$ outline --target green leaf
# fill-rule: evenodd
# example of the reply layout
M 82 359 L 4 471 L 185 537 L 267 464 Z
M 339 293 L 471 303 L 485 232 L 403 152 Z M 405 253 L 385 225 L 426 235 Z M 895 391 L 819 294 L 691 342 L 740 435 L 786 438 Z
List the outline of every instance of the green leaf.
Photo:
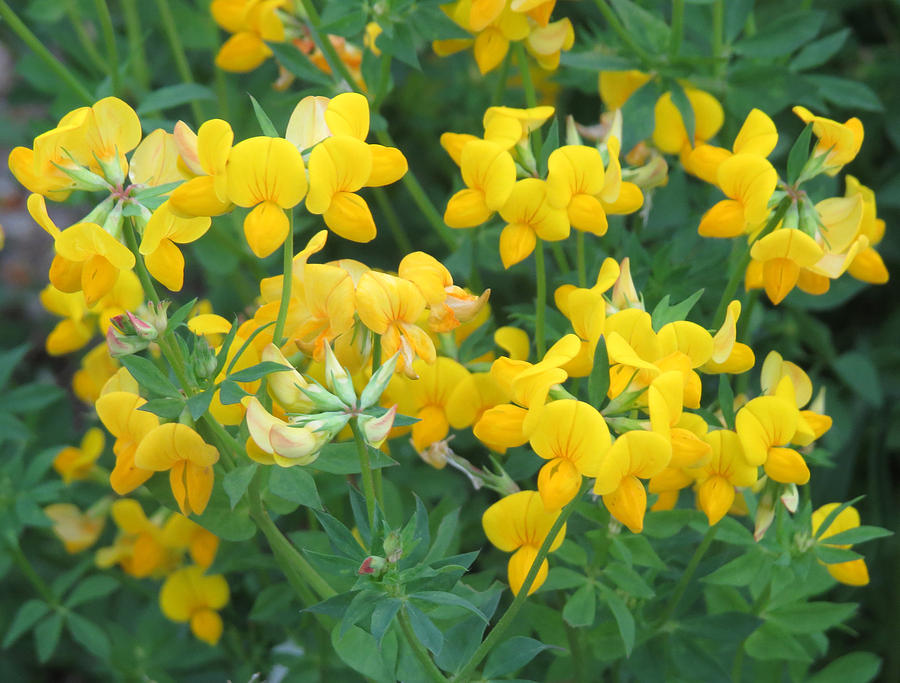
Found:
M 648 599 L 654 597 L 655 593 L 639 574 L 632 569 L 619 562 L 613 562 L 608 564 L 604 571 L 604 576 L 609 579 L 621 589 L 633 596 L 640 598 Z
M 605 54 L 595 51 L 574 52 L 570 51 L 560 53 L 560 64 L 570 68 L 586 70 L 594 72 L 605 71 L 622 71 L 636 68 L 640 65 L 635 61 L 626 57 L 610 54 Z
M 668 46 L 671 36 L 671 29 L 659 16 L 646 10 L 629 0 L 611 0 L 612 5 L 631 37 L 652 53 L 659 53 Z
M 825 539 L 828 544 L 841 545 L 853 545 L 876 539 L 893 535 L 893 531 L 879 527 L 865 525 L 857 527 L 829 536 Z
M 196 421 L 200 419 L 207 411 L 215 392 L 215 388 L 211 388 L 192 396 L 187 400 L 187 407 L 192 419 Z
M 748 552 L 731 561 L 708 575 L 703 577 L 702 581 L 716 585 L 723 585 L 740 587 L 749 585 L 767 562 L 772 560 L 761 552 Z
M 831 547 L 827 545 L 817 545 L 813 548 L 817 559 L 826 564 L 837 564 L 862 559 L 862 555 L 848 549 L 844 549 L 835 547 Z
M 682 86 L 676 81 L 671 81 L 671 100 L 681 115 L 689 140 L 695 140 L 695 119 L 693 107 L 690 102 Z
M 810 121 L 790 149 L 787 164 L 788 184 L 794 184 L 799 177 L 810 156 L 810 145 L 813 125 Z
M 477 607 L 467 600 L 450 592 L 442 591 L 418 591 L 409 595 L 409 599 L 415 599 L 434 604 L 460 607 L 470 612 L 480 618 L 487 624 L 489 620 Z
M 138 115 L 143 115 L 151 112 L 162 111 L 199 100 L 208 100 L 215 99 L 215 93 L 208 87 L 194 83 L 181 83 L 174 85 L 162 87 L 148 94 L 139 104 L 136 110 Z
M 254 96 L 248 93 L 248 97 L 250 98 L 257 121 L 259 124 L 263 134 L 270 137 L 279 137 L 279 134 L 271 120 Z
M 224 405 L 231 405 L 239 403 L 244 397 L 252 395 L 240 387 L 236 382 L 226 379 L 221 382 L 219 386 L 219 400 Z
M 192 515 L 191 519 L 221 538 L 230 541 L 242 541 L 250 539 L 255 535 L 257 528 L 249 514 L 249 506 L 246 501 L 242 501 L 233 508 L 219 478 L 213 485 L 212 495 L 203 514 L 198 516 Z M 168 477 L 161 480 L 163 488 L 168 489 Z
M 605 338 L 601 336 L 597 344 L 594 355 L 593 364 L 588 381 L 588 403 L 599 409 L 605 401 L 610 379 L 609 372 L 609 362 L 605 342 Z
M 844 510 L 862 500 L 866 495 L 861 495 L 832 509 L 815 531 L 814 538 L 820 539 L 825 532 L 829 530 L 834 521 Z
M 23 603 L 18 609 L 15 614 L 4 638 L 2 645 L 4 649 L 12 645 L 17 639 L 31 628 L 40 619 L 50 611 L 50 606 L 41 600 L 31 599 Z
M 330 543 L 334 550 L 344 556 L 360 562 L 364 560 L 367 555 L 366 551 L 359 543 L 346 526 L 327 512 L 315 510 L 315 514 L 324 531 L 328 537 Z
M 883 398 L 883 394 L 879 375 L 871 359 L 861 351 L 851 351 L 843 354 L 834 361 L 833 368 L 841 380 L 862 399 L 874 407 L 881 406 Z
M 171 397 L 180 398 L 180 392 L 153 362 L 140 356 L 120 356 L 120 361 L 141 387 L 154 394 Z
M 403 550 L 402 568 L 405 568 L 419 563 L 426 555 L 430 542 L 430 532 L 428 518 L 428 513 L 421 499 L 416 494 L 416 510 L 413 516 L 402 530 L 401 535 L 401 542 Z
M 644 85 L 631 95 L 622 107 L 623 119 L 629 123 L 623 130 L 622 149 L 631 149 L 638 143 L 651 137 L 655 124 L 655 105 L 661 93 L 653 80 Z
M 223 488 L 228 497 L 232 511 L 245 493 L 258 468 L 257 463 L 250 463 L 250 464 L 239 467 L 225 474 L 223 481 Z
M 361 472 L 358 453 L 354 441 L 340 443 L 331 443 L 323 447 L 318 458 L 309 467 L 314 470 L 338 475 L 356 474 Z M 370 466 L 374 469 L 379 469 L 400 464 L 379 450 L 369 447 Z
M 719 407 L 722 413 L 727 428 L 733 430 L 735 425 L 734 394 L 731 384 L 730 376 L 726 373 L 722 373 L 719 377 L 718 397 Z
M 30 413 L 35 413 L 50 405 L 64 396 L 64 392 L 56 385 L 44 383 L 30 383 L 4 391 L 0 398 L 0 412 L 15 414 Z
M 850 603 L 809 602 L 811 603 L 796 603 L 768 611 L 767 620 L 778 625 L 786 631 L 795 634 L 810 634 L 822 632 L 847 620 L 856 612 L 858 605 Z
M 685 320 L 690 312 L 705 290 L 701 289 L 695 292 L 685 299 L 677 304 L 673 305 L 669 305 L 669 296 L 667 295 L 660 301 L 651 314 L 653 329 L 657 331 L 668 323 L 681 320 Z
M 169 317 L 167 327 L 167 332 L 174 332 L 181 324 L 185 323 L 189 314 L 190 314 L 197 302 L 197 298 L 195 297 L 181 306 Z
M 744 648 L 748 654 L 757 659 L 764 661 L 775 661 L 780 660 L 809 662 L 811 657 L 798 641 L 786 631 L 772 623 L 765 623 L 748 637 L 744 644 Z
M 616 621 L 625 649 L 626 657 L 630 655 L 634 647 L 635 639 L 635 623 L 633 615 L 624 602 L 616 593 L 604 587 L 604 597 Z
M 877 94 L 868 86 L 862 82 L 830 75 L 812 75 L 807 78 L 817 86 L 822 97 L 828 101 L 842 108 L 852 110 L 862 109 L 866 111 L 879 112 L 884 111 L 884 106 Z
M 264 361 L 228 375 L 229 380 L 237 382 L 251 382 L 259 379 L 271 373 L 284 371 L 284 365 L 271 361 Z
M 349 628 L 342 636 L 339 632 L 341 626 L 337 625 L 331 632 L 331 642 L 335 651 L 344 663 L 359 673 L 380 683 L 393 683 L 395 679 L 392 667 L 388 667 L 382 657 L 382 649 L 371 635 L 358 627 L 354 626 Z
M 809 683 L 867 683 L 875 679 L 881 669 L 881 658 L 871 653 L 865 652 L 856 652 L 846 655 L 832 662 L 822 670 L 813 674 L 805 680 Z
M 63 615 L 59 612 L 54 612 L 36 626 L 34 630 L 34 637 L 36 645 L 38 660 L 43 663 L 49 660 L 56 648 L 61 634 L 64 620 Z
M 331 80 L 330 76 L 314 66 L 304 54 L 299 51 L 293 43 L 287 42 L 279 43 L 273 42 L 268 44 L 278 62 L 291 73 L 303 82 L 319 85 L 331 85 Z
M 589 583 L 584 583 L 568 598 L 562 612 L 562 617 L 567 623 L 573 627 L 590 627 L 594 621 L 596 609 L 596 596 L 593 584 Z
M 800 71 L 817 67 L 825 63 L 839 51 L 852 31 L 848 28 L 844 28 L 830 35 L 809 43 L 795 56 L 790 65 L 791 70 Z
M 216 356 L 216 368 L 211 376 L 218 377 L 225 366 L 228 356 L 239 326 L 237 320 L 238 319 L 234 319 L 231 328 L 225 338 Z
M 427 649 L 436 654 L 439 653 L 443 645 L 443 636 L 441 632 L 425 614 L 411 603 L 406 603 L 403 608 L 408 617 L 414 633 L 418 639 Z
M 27 344 L 15 348 L 0 352 L 0 389 L 5 388 L 13 371 L 20 363 L 29 350 L 29 346 Z
M 178 418 L 181 414 L 185 407 L 185 402 L 179 398 L 166 397 L 166 398 L 151 399 L 139 407 L 139 410 L 152 413 L 161 418 L 170 420 Z
M 500 677 L 518 670 L 527 664 L 539 653 L 552 647 L 534 639 L 522 636 L 516 636 L 505 641 L 495 648 L 488 657 L 482 676 L 487 679 Z
M 761 26 L 756 34 L 738 41 L 732 46 L 735 52 L 746 57 L 770 59 L 789 54 L 815 38 L 818 34 L 825 18 L 824 12 L 801 10 L 793 12 L 784 13 L 768 25 Z
M 340 624 L 340 635 L 343 636 L 350 627 L 354 626 L 361 620 L 371 615 L 376 604 L 383 599 L 389 597 L 381 591 L 367 590 L 363 590 L 356 593 L 344 612 Z
M 115 578 L 103 575 L 96 575 L 88 577 L 78 584 L 65 601 L 66 608 L 74 608 L 81 604 L 104 597 L 118 588 L 120 584 Z
M 371 634 L 379 645 L 403 603 L 398 598 L 387 598 L 377 603 L 372 613 L 371 620 Z
M 105 632 L 94 623 L 75 613 L 69 613 L 67 621 L 68 629 L 73 638 L 101 660 L 107 660 L 110 654 L 111 646 L 109 639 Z
M 549 158 L 553 151 L 559 147 L 559 124 L 557 116 L 553 116 L 551 124 L 546 137 L 543 141 L 538 160 L 538 170 L 541 175 L 545 176 L 547 172 L 547 166 Z
M 386 31 L 380 35 L 377 40 L 378 47 L 385 53 L 396 58 L 415 69 L 422 70 L 418 58 L 416 48 L 416 38 L 407 24 L 403 23 L 394 23 L 392 35 L 388 35 Z
M 322 510 L 323 506 L 319 496 L 314 478 L 306 471 L 298 467 L 278 468 L 271 471 L 268 484 L 270 492 L 282 498 L 316 510 Z
M 426 556 L 423 560 L 423 564 L 429 564 L 434 561 L 441 559 L 448 549 L 458 526 L 460 510 L 457 508 L 447 513 L 441 520 L 436 531 L 430 548 Z

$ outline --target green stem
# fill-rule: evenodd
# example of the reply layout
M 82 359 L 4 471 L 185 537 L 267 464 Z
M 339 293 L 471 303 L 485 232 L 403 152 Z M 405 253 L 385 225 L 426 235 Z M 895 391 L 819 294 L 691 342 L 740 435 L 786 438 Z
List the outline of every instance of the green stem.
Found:
M 688 565 L 678 581 L 671 597 L 663 612 L 659 622 L 660 627 L 666 624 L 672 617 L 689 584 L 691 579 L 703 557 L 713 541 L 717 530 L 717 525 L 712 525 L 708 530 L 690 560 Z
M 106 0 L 94 0 L 95 8 L 100 24 L 103 35 L 107 53 L 107 69 L 111 80 L 113 95 L 121 94 L 120 88 L 119 67 L 119 58 L 112 21 L 108 6 Z
M 619 20 L 616 14 L 608 4 L 607 0 L 595 0 L 595 4 L 603 15 L 610 27 L 615 32 L 626 47 L 642 62 L 644 67 L 649 67 L 654 61 L 652 55 L 637 44 Z
M 712 29 L 711 44 L 712 42 L 712 55 L 715 62 L 714 67 L 714 75 L 718 77 L 722 75 L 722 67 L 726 65 L 721 61 L 724 43 L 724 0 L 715 0 L 713 6 Z
M 10 550 L 14 561 L 22 573 L 46 602 L 53 607 L 58 607 L 58 602 L 52 591 L 48 585 L 39 575 L 21 549 L 15 536 L 7 538 L 7 545 Z
M 281 296 L 278 313 L 273 333 L 273 343 L 280 348 L 285 342 L 283 334 L 291 298 L 293 275 L 293 235 L 294 229 L 293 210 L 288 208 L 288 219 L 289 229 L 283 245 L 283 275 Z
M 408 617 L 404 609 L 401 609 L 398 616 L 398 620 L 402 630 L 414 654 L 421 664 L 432 681 L 438 683 L 442 682 L 446 683 L 448 680 L 434 663 L 428 651 L 415 635 Z
M 536 286 L 535 331 L 535 338 L 537 358 L 542 359 L 546 351 L 545 332 L 546 294 L 546 270 L 543 240 L 537 237 L 535 251 L 535 260 L 537 281 Z
M 134 76 L 139 86 L 145 90 L 149 89 L 150 83 L 149 73 L 144 46 L 144 41 L 140 15 L 137 7 L 136 0 L 122 0 L 122 4 L 129 49 L 129 58 Z
M 248 489 L 248 498 L 252 517 L 265 536 L 279 564 L 292 586 L 306 604 L 315 604 L 316 598 L 312 591 L 322 600 L 332 597 L 337 593 L 284 535 L 270 517 L 264 507 L 261 499 L 258 480 L 254 477 Z
M 567 623 L 564 623 L 567 639 L 569 643 L 574 675 L 574 680 L 579 681 L 587 680 L 584 659 L 584 655 L 579 636 L 579 630 L 571 626 Z
M 747 245 L 739 263 L 731 275 L 723 291 L 713 319 L 715 328 L 720 327 L 725 317 L 725 313 L 728 303 L 733 299 L 741 281 L 745 274 L 746 269 L 751 259 L 750 253 L 754 243 L 771 232 L 781 221 L 790 206 L 792 201 L 789 197 L 785 197 L 777 207 L 772 216 L 753 242 Z
M 410 167 L 401 180 L 411 197 L 431 227 L 447 248 L 453 250 L 456 246 L 456 240 L 451 231 L 444 222 L 442 217 L 426 194 L 424 189 Z M 389 132 L 385 130 L 376 131 L 377 140 L 383 145 L 393 147 L 397 146 Z
M 123 231 L 127 246 L 131 250 L 135 257 L 135 268 L 138 277 L 146 296 L 156 304 L 159 304 L 160 299 L 144 262 L 143 257 L 139 252 L 133 219 L 124 222 L 124 229 Z
M 319 48 L 331 68 L 332 74 L 339 74 L 341 78 L 345 80 L 348 87 L 355 91 L 365 95 L 360 86 L 356 81 L 345 63 L 341 59 L 330 40 L 323 39 L 318 29 L 320 21 L 319 16 L 311 0 L 300 0 L 307 17 L 307 22 L 313 40 Z
M 172 54 L 176 69 L 183 83 L 194 83 L 193 77 L 173 14 L 167 0 L 156 0 L 157 10 Z M 192 112 L 195 119 L 195 123 L 199 125 L 204 119 L 199 103 L 195 99 L 191 104 Z
M 88 105 L 94 104 L 95 98 L 91 93 L 67 67 L 55 57 L 18 17 L 5 0 L 0 0 L 0 15 L 14 32 L 36 55 Z
M 238 458 L 244 454 L 244 449 L 227 431 L 214 417 L 207 413 L 202 416 L 203 422 L 213 433 L 220 444 L 220 453 L 223 453 L 226 461 L 232 470 L 237 466 Z
M 376 201 L 384 216 L 387 222 L 393 238 L 402 253 L 408 253 L 413 250 L 412 243 L 403 226 L 396 211 L 388 198 L 385 190 L 380 187 L 375 187 L 373 191 Z
M 374 532 L 375 520 L 375 515 L 376 495 L 371 464 L 368 451 L 368 447 L 364 439 L 358 424 L 358 418 L 354 417 L 350 422 L 351 428 L 357 448 L 360 464 L 361 474 L 369 524 L 370 529 Z
M 379 77 L 374 96 L 372 107 L 373 111 L 378 111 L 383 103 L 384 99 L 388 93 L 388 87 L 390 82 L 392 57 L 383 53 L 380 58 L 379 67 Z
M 503 95 L 505 94 L 509 71 L 510 59 L 510 52 L 507 53 L 501 65 L 491 100 L 491 106 L 498 106 L 502 104 Z
M 480 663 L 500 640 L 506 631 L 512 624 L 525 601 L 543 562 L 549 553 L 551 545 L 563 526 L 574 511 L 577 504 L 590 486 L 590 481 L 585 480 L 579 492 L 571 502 L 563 508 L 547 535 L 543 541 L 519 591 L 506 611 L 462 669 L 452 679 L 452 683 L 460 683 L 470 680 L 471 675 Z
M 514 49 L 518 66 L 520 70 L 525 95 L 526 105 L 530 108 L 537 107 L 537 101 L 536 93 L 529 66 L 527 54 L 523 43 L 521 41 L 514 43 Z M 533 133 L 536 145 L 535 146 L 539 152 L 542 147 L 542 136 L 539 129 L 535 129 Z
M 683 38 L 684 28 L 684 0 L 673 0 L 672 7 L 671 36 L 671 41 L 669 45 L 669 56 L 673 58 L 678 56 Z
M 562 247 L 561 242 L 557 241 L 550 242 L 550 248 L 556 262 L 557 266 L 561 273 L 567 273 L 571 271 L 571 267 L 568 262 L 568 259 Z
M 374 373 L 382 364 L 382 353 L 381 336 L 373 333 L 372 360 L 372 372 Z
M 65 0 L 65 10 L 71 25 L 85 54 L 94 66 L 101 73 L 105 73 L 107 69 L 106 63 L 95 47 L 94 42 L 88 35 L 84 28 L 81 17 L 79 15 L 75 0 Z
M 581 230 L 576 230 L 576 251 L 577 273 L 579 287 L 585 288 L 587 285 L 585 242 L 585 233 Z

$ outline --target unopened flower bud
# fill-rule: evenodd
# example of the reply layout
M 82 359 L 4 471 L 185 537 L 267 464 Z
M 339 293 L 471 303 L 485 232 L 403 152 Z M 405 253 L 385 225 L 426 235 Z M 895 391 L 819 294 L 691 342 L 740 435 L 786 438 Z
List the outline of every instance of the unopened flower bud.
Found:
M 392 429 L 398 406 L 394 405 L 387 412 L 380 416 L 362 415 L 358 418 L 358 424 L 365 440 L 369 445 L 375 448 L 379 448 L 383 443 Z
M 152 325 L 156 330 L 159 336 L 164 335 L 168 328 L 168 317 L 167 313 L 170 301 L 163 301 L 159 303 L 148 301 L 138 309 L 141 317 Z
M 141 339 L 147 341 L 153 341 L 159 336 L 156 327 L 149 322 L 129 311 L 125 314 L 131 326 L 132 333 Z
M 335 356 L 330 344 L 325 343 L 325 370 L 326 384 L 331 391 L 335 394 L 349 407 L 355 407 L 357 402 L 356 394 L 352 379 L 347 371 L 340 363 Z
M 110 195 L 97 205 L 79 222 L 86 223 L 94 223 L 102 226 L 105 222 L 108 216 L 110 211 L 113 207 L 116 200 L 112 195 Z
M 123 210 L 123 206 L 121 201 L 117 201 L 107 215 L 102 225 L 104 230 L 117 239 L 121 241 L 123 236 L 122 226 Z
M 124 334 L 118 330 L 113 319 L 113 323 L 108 327 L 106 335 L 106 342 L 111 357 L 115 358 L 136 353 L 143 350 L 148 347 L 150 343 L 135 336 Z
M 105 159 L 97 158 L 104 176 L 109 183 L 115 187 L 120 186 L 125 182 L 125 171 L 121 162 L 118 154 L 109 159 Z
M 761 498 L 757 507 L 755 519 L 754 540 L 758 542 L 763 538 L 766 532 L 773 522 L 775 514 L 775 502 L 768 490 Z
M 70 165 L 57 165 L 58 168 L 75 181 L 74 189 L 94 192 L 104 190 L 111 190 L 110 185 L 104 178 L 84 167 L 75 163 Z
M 192 360 L 193 368 L 195 376 L 199 379 L 207 379 L 212 377 L 217 367 L 217 360 L 215 351 L 204 338 L 200 337 L 195 342 Z
M 361 410 L 365 410 L 377 403 L 394 373 L 399 355 L 398 352 L 376 369 L 368 383 L 361 393 L 359 401 L 359 406 Z
M 662 185 L 666 183 L 668 172 L 668 165 L 664 158 L 660 155 L 655 155 L 645 164 L 637 169 L 623 170 L 623 178 L 638 185 L 641 189 L 646 190 L 654 188 Z
M 307 385 L 299 387 L 300 391 L 310 400 L 316 410 L 325 412 L 332 411 L 346 411 L 351 408 L 339 398 L 317 383 L 311 383 Z
M 797 486 L 794 482 L 785 486 L 781 494 L 780 499 L 788 511 L 793 514 L 797 511 L 799 504 L 799 495 Z
M 568 115 L 566 119 L 566 145 L 583 145 L 583 140 L 578 130 L 577 125 L 572 115 Z
M 358 575 L 374 575 L 376 578 L 380 576 L 386 571 L 388 562 L 385 558 L 378 556 L 369 556 L 362 563 L 358 571 Z
M 388 562 L 395 563 L 401 558 L 403 553 L 402 542 L 400 533 L 394 530 L 386 535 L 383 545 L 384 552 L 387 557 Z
M 285 357 L 275 345 L 270 343 L 262 350 L 261 357 L 263 361 L 274 362 L 285 366 L 285 370 L 272 373 L 268 375 L 268 390 L 275 401 L 288 412 L 305 414 L 315 412 L 316 408 L 313 403 L 303 392 L 303 388 L 311 386 Z

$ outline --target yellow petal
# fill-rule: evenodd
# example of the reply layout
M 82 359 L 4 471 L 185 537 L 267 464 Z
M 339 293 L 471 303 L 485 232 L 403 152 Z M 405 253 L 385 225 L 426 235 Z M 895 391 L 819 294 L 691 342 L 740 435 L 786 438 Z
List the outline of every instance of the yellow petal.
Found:
M 243 225 L 245 236 L 248 244 L 255 255 L 259 258 L 264 258 L 270 255 L 283 244 L 290 228 L 289 221 L 283 210 L 274 201 L 264 201 L 259 204 L 245 217 Z
M 350 192 L 339 192 L 333 196 L 330 206 L 323 216 L 326 224 L 332 231 L 346 239 L 357 242 L 368 242 L 375 238 L 377 230 L 370 210 L 364 199 L 357 194 Z
M 325 119 L 332 135 L 346 135 L 362 141 L 367 137 L 369 128 L 369 107 L 367 99 L 363 95 L 356 93 L 343 93 L 331 99 L 325 112 Z
M 777 129 L 770 117 L 759 109 L 753 108 L 747 116 L 734 142 L 733 151 L 737 154 L 747 153 L 767 157 L 776 146 L 778 139 Z
M 233 147 L 228 162 L 227 185 L 228 198 L 237 205 L 250 208 L 261 202 L 269 201 L 282 208 L 290 208 L 299 203 L 306 194 L 307 188 L 306 174 L 303 159 L 296 147 L 285 139 L 261 136 L 244 140 Z
M 720 476 L 714 476 L 705 480 L 700 486 L 697 492 L 697 499 L 698 505 L 707 516 L 710 525 L 715 525 L 720 521 L 732 506 L 735 496 L 735 489 L 728 480 Z
M 627 476 L 615 490 L 603 495 L 603 501 L 611 516 L 626 526 L 634 533 L 640 533 L 642 530 L 647 501 L 646 491 L 642 483 L 635 476 Z
M 537 556 L 538 548 L 534 546 L 523 546 L 512 555 L 508 563 L 508 578 L 511 590 L 515 596 L 520 591 Z M 528 591 L 529 595 L 538 589 L 544 582 L 548 574 L 549 562 L 545 559 L 540 566 L 531 586 Z

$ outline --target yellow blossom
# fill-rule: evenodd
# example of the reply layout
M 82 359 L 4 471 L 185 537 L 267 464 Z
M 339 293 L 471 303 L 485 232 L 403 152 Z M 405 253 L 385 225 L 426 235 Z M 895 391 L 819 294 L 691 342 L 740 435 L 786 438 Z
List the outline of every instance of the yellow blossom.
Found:
M 569 220 L 563 208 L 554 208 L 549 201 L 549 182 L 534 178 L 526 178 L 515 183 L 506 201 L 500 209 L 501 216 L 507 223 L 500 235 L 500 255 L 505 269 L 527 258 L 534 249 L 538 238 L 549 241 L 559 241 L 568 237 L 570 230 Z
M 842 583 L 853 586 L 863 586 L 869 584 L 869 576 L 867 566 L 863 558 L 826 565 L 828 571 L 834 579 Z M 860 526 L 860 517 L 858 512 L 853 506 L 848 506 L 835 517 L 828 527 L 822 533 L 818 540 L 823 541 L 830 537 Z M 812 528 L 813 534 L 817 534 L 830 513 L 841 505 L 837 503 L 830 503 L 820 507 L 812 513 Z M 847 549 L 851 546 L 838 545 L 823 543 L 827 547 L 835 547 Z
M 182 164 L 192 177 L 172 191 L 169 201 L 172 211 L 185 217 L 221 215 L 233 208 L 228 196 L 227 165 L 234 138 L 230 124 L 220 119 L 213 119 L 203 123 L 196 134 L 182 121 L 177 122 L 174 129 L 174 138 Z
M 105 525 L 105 515 L 97 515 L 90 512 L 83 513 L 76 505 L 68 503 L 54 503 L 45 507 L 43 511 L 53 524 L 53 532 L 63 543 L 67 552 L 73 555 L 92 546 L 98 539 Z
M 172 291 L 180 291 L 183 285 L 184 271 L 184 257 L 176 244 L 187 244 L 195 241 L 204 235 L 210 227 L 211 221 L 209 217 L 182 218 L 172 211 L 169 199 L 156 209 L 145 227 L 139 252 L 144 256 L 147 268 L 152 276 Z
M 704 440 L 711 448 L 711 455 L 708 462 L 699 468 L 696 475 L 698 484 L 697 501 L 700 508 L 707 515 L 710 525 L 716 524 L 731 508 L 735 501 L 735 488 L 752 486 L 757 480 L 757 467 L 746 462 L 740 439 L 735 432 L 728 430 L 714 430 L 703 436 Z
M 70 446 L 62 449 L 53 461 L 53 466 L 67 484 L 77 480 L 86 479 L 94 468 L 96 461 L 102 453 L 105 445 L 105 438 L 103 432 L 95 427 L 88 430 L 83 437 L 79 447 Z
M 96 403 L 97 414 L 107 429 L 116 439 L 113 448 L 116 459 L 116 464 L 110 476 L 110 484 L 114 491 L 120 495 L 126 495 L 148 480 L 154 472 L 136 464 L 135 459 L 136 450 L 148 433 L 160 425 L 157 416 L 147 411 L 138 410 L 147 401 L 136 394 L 121 391 L 112 391 L 101 396 Z
M 223 624 L 217 610 L 221 609 L 229 602 L 229 589 L 223 575 L 204 575 L 202 566 L 191 566 L 176 571 L 168 576 L 160 592 L 159 601 L 162 612 L 169 619 L 176 622 L 189 622 L 193 634 L 199 639 L 214 646 L 222 636 Z

